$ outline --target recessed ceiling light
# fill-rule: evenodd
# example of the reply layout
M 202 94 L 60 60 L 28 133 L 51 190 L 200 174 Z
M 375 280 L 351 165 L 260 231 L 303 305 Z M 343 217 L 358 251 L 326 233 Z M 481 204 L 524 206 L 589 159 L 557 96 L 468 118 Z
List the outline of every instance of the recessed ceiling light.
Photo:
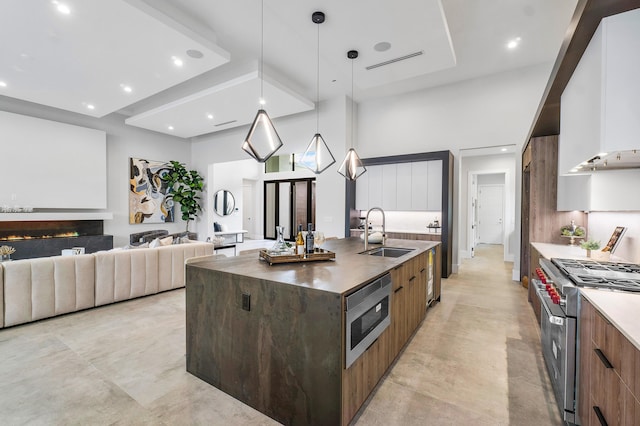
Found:
M 6 82 L 2 81 L 0 81 L 0 87 L 7 87 L 7 86 Z
M 87 109 L 92 110 L 96 109 L 94 108 L 96 107 L 92 104 L 88 104 L 86 105 Z
M 173 56 L 171 58 L 175 66 L 180 67 L 184 66 L 183 65 L 183 62 L 179 57 Z
M 515 39 L 510 40 L 507 44 L 507 48 L 512 49 L 514 49 L 520 45 L 521 39 L 520 37 L 516 37 Z
M 192 58 L 199 59 L 203 57 L 204 56 L 202 52 L 198 50 L 192 49 L 190 49 L 186 51 L 186 53 L 187 55 Z
M 502 153 L 503 152 L 506 152 L 507 150 L 507 148 L 501 148 Z
M 71 11 L 68 5 L 61 3 L 55 0 L 51 2 L 53 3 L 52 4 L 56 5 L 56 9 L 61 13 L 67 15 L 71 13 Z
M 574 168 L 569 171 L 574 173 L 579 171 L 578 170 L 578 169 Z
M 214 118 L 213 114 L 207 114 L 207 118 L 210 120 Z
M 391 48 L 391 44 L 388 42 L 380 42 L 374 45 L 374 50 L 375 50 L 379 52 L 383 52 L 388 50 Z
M 168 130 L 174 130 L 174 127 L 170 125 L 168 126 Z
M 129 93 L 133 92 L 132 91 L 132 87 L 124 84 L 120 84 L 120 86 L 124 92 Z

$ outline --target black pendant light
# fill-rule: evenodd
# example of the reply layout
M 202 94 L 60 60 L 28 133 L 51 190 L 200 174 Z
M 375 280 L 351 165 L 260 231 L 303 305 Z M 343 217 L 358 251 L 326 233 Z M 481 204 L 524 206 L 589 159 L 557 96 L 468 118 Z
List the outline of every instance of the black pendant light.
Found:
M 264 18 L 264 0 L 261 1 L 261 42 L 259 76 L 260 76 L 260 102 L 261 106 L 242 145 L 242 149 L 259 162 L 266 162 L 283 144 L 267 113 L 262 107 L 264 103 L 263 92 L 263 72 Z
M 317 60 L 317 85 L 316 108 L 316 132 L 299 162 L 299 164 L 319 175 L 336 161 L 319 131 L 319 103 L 320 59 L 320 26 L 325 20 L 325 13 L 317 11 L 312 14 L 312 21 L 318 25 L 317 50 L 318 59 Z
M 352 60 L 351 65 L 351 125 L 352 132 L 351 139 L 350 148 L 338 171 L 342 175 L 347 179 L 353 181 L 366 172 L 366 168 L 353 147 L 355 122 L 354 111 L 354 76 L 353 67 L 354 61 L 352 61 L 358 57 L 358 51 L 354 50 L 351 50 L 347 53 L 347 57 Z

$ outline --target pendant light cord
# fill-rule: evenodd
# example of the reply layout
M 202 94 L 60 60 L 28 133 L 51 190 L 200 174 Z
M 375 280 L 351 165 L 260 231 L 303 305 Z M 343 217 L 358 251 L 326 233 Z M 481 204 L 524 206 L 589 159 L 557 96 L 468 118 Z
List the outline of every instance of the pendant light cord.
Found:
M 351 99 L 352 103 L 351 108 L 352 115 L 351 117 L 352 137 L 350 143 L 350 148 L 353 148 L 354 134 L 355 130 L 354 129 L 355 125 L 354 124 L 354 59 L 351 59 Z
M 316 126 L 317 130 L 316 133 L 319 133 L 319 89 L 320 81 L 319 83 L 320 71 L 320 24 L 319 22 L 317 33 L 317 70 L 316 105 Z
M 260 98 L 259 100 L 260 108 L 262 108 L 262 102 L 264 101 L 263 96 L 263 62 L 264 40 L 264 0 L 262 0 L 261 5 L 261 35 L 260 58 L 260 67 L 259 71 L 260 77 Z

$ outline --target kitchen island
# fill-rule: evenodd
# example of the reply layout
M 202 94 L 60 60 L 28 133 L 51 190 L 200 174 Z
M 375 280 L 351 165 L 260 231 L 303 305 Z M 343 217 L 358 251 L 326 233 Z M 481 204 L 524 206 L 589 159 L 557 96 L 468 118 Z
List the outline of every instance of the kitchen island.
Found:
M 385 246 L 411 248 L 412 252 L 396 258 L 358 254 L 365 248 L 359 238 L 326 241 L 323 247 L 336 253 L 336 260 L 271 265 L 254 255 L 220 258 L 205 258 L 189 263 L 186 268 L 186 297 L 187 371 L 280 422 L 286 424 L 348 424 L 424 318 L 427 299 L 427 283 L 431 264 L 433 277 L 433 299 L 440 298 L 440 242 L 388 240 Z M 386 273 L 391 273 L 392 285 L 390 308 L 391 324 L 348 369 L 345 362 L 345 297 Z

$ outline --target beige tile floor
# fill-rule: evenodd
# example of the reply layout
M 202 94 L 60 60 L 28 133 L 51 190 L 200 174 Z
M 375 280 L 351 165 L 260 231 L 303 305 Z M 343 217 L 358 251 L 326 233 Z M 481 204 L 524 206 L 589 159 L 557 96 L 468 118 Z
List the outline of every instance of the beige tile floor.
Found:
M 184 289 L 0 331 L 0 425 L 271 425 L 275 422 L 187 373 L 185 369 Z M 502 246 L 478 247 L 476 258 L 464 260 L 459 272 L 443 282 L 442 302 L 428 312 L 426 320 L 354 422 L 358 425 L 561 425 L 540 353 L 538 329 L 523 288 L 510 280 L 511 265 L 501 261 Z

